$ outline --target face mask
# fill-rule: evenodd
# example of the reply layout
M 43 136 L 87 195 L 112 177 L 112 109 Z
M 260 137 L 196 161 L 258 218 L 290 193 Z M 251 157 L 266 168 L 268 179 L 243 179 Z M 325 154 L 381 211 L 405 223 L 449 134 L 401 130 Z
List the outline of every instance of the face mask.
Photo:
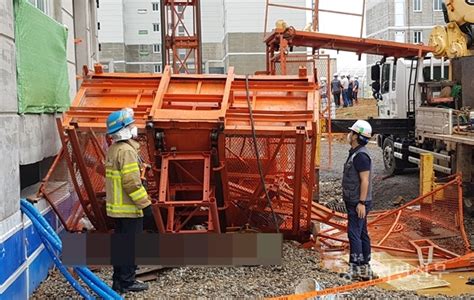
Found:
M 132 138 L 136 138 L 138 135 L 138 128 L 135 126 L 131 128 L 130 131 Z

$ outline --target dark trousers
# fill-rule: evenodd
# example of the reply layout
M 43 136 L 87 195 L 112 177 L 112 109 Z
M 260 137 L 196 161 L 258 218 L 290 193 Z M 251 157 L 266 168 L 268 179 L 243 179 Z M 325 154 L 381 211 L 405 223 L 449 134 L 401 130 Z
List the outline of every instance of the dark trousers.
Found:
M 335 93 L 333 93 L 334 102 L 337 108 L 338 107 L 340 106 L 340 97 L 341 93 L 339 92 Z
M 356 202 L 345 202 L 346 207 L 348 215 L 348 223 L 347 230 L 349 242 L 350 250 L 350 256 L 349 263 L 353 266 L 360 266 L 365 264 L 369 264 L 370 260 L 371 252 L 370 239 L 367 228 L 367 217 L 360 219 L 357 214 L 356 208 L 358 203 Z M 366 213 L 367 215 L 371 208 L 371 201 L 366 201 Z
M 342 95 L 343 97 L 344 107 L 346 107 L 350 105 L 349 93 L 348 92 L 349 90 L 348 89 L 344 89 Z
M 135 251 L 135 236 L 143 232 L 143 218 L 114 218 L 115 224 L 115 233 L 117 234 L 112 240 L 113 282 L 123 287 L 126 287 L 134 283 L 137 266 L 132 264 L 133 259 Z
M 358 92 L 356 91 L 353 92 L 353 97 L 352 98 L 355 103 L 358 103 Z

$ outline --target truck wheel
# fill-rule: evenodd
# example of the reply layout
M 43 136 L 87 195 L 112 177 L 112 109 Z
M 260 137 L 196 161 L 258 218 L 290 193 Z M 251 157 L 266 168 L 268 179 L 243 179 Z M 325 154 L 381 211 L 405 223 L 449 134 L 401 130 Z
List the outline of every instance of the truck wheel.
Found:
M 403 171 L 403 167 L 401 166 L 401 162 L 400 162 L 395 158 L 394 153 L 394 144 L 392 139 L 390 138 L 386 138 L 383 143 L 383 160 L 385 169 L 390 175 L 395 174 L 399 174 Z

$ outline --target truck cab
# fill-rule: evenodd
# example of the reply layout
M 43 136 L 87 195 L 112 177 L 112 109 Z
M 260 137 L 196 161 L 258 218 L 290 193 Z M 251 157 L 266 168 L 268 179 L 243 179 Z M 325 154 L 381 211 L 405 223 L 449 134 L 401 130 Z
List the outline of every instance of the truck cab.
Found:
M 420 83 L 433 82 L 438 82 L 443 79 L 447 79 L 449 73 L 448 66 L 449 62 L 433 59 L 414 60 L 402 58 L 397 59 L 390 57 L 375 64 L 371 69 L 371 78 L 373 81 L 372 87 L 375 88 L 374 97 L 377 101 L 378 111 L 378 116 L 383 119 L 406 118 L 414 117 L 416 108 L 422 106 L 422 101 Z M 422 68 L 417 70 L 417 64 L 422 62 Z
M 391 174 L 399 173 L 408 168 L 416 167 L 416 165 L 409 161 L 407 153 L 408 147 L 416 143 L 416 126 L 415 121 L 417 109 L 426 104 L 422 97 L 422 84 L 430 82 L 440 82 L 449 75 L 447 63 L 441 60 L 437 60 L 432 57 L 428 59 L 422 58 L 416 60 L 414 59 L 401 58 L 397 59 L 390 57 L 378 62 L 371 67 L 371 73 L 373 96 L 377 100 L 378 112 L 378 119 L 385 123 L 392 122 L 391 124 L 400 125 L 405 129 L 402 132 L 394 133 L 389 126 L 377 135 L 377 142 L 380 148 L 382 149 L 385 169 Z M 417 67 L 419 64 L 421 68 Z

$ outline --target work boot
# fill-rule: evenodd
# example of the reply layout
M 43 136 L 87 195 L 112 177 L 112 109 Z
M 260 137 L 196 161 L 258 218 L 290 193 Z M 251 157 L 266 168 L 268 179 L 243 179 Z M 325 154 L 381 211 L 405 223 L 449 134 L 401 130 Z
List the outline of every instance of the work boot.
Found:
M 141 281 L 136 280 L 135 282 L 130 285 L 129 285 L 126 287 L 122 287 L 122 290 L 125 292 L 138 292 L 148 290 L 148 284 Z
M 349 281 L 355 281 L 359 279 L 359 267 L 357 266 L 351 265 L 348 270 L 347 272 L 339 273 L 339 277 Z
M 367 281 L 379 278 L 373 271 L 370 266 L 369 264 L 367 264 L 360 266 L 358 269 L 358 276 L 361 281 Z
M 121 287 L 119 282 L 115 281 L 114 280 L 112 287 L 113 290 L 118 293 L 122 293 L 122 287 Z

